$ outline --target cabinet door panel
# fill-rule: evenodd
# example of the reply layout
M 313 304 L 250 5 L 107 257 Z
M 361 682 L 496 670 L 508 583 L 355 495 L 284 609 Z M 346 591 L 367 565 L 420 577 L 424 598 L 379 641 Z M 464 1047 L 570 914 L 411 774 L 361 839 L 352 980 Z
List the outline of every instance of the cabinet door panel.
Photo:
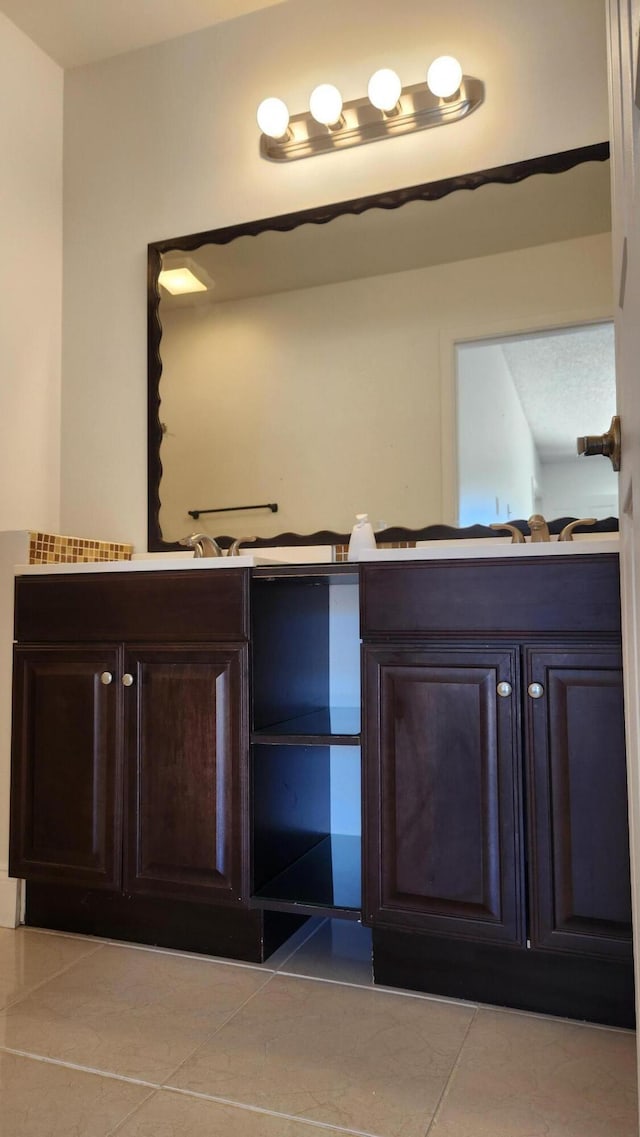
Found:
M 502 680 L 517 685 L 517 659 L 514 651 L 466 651 L 462 648 L 436 651 L 392 650 L 368 647 L 364 651 L 367 701 L 365 750 L 367 862 L 365 881 L 367 919 L 375 923 L 501 942 L 518 942 L 522 939 L 520 890 L 519 787 L 518 711 L 515 693 L 501 699 L 495 689 Z
M 121 868 L 121 807 L 120 766 L 116 732 L 118 649 L 59 647 L 31 649 L 16 647 L 14 658 L 14 700 L 11 843 L 10 872 L 16 876 L 45 882 L 76 883 L 96 888 L 119 888 Z M 99 680 L 104 671 L 114 677 L 107 686 Z
M 527 682 L 539 682 L 545 690 L 541 699 L 527 699 L 527 719 L 531 756 L 530 768 L 532 941 L 535 946 L 620 958 L 631 956 L 631 908 L 622 678 L 620 657 L 617 649 L 584 649 L 566 652 L 529 650 L 526 654 Z
M 128 772 L 127 872 L 124 890 L 133 894 L 159 894 L 184 899 L 237 901 L 246 896 L 246 805 L 248 752 L 245 698 L 246 646 L 214 649 L 180 646 L 128 649 L 124 665 L 135 683 L 125 694 Z

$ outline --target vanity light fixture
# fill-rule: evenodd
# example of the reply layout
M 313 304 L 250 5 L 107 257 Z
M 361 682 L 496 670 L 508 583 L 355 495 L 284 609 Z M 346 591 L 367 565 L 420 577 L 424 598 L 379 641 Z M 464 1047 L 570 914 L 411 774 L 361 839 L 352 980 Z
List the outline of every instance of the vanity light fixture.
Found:
M 401 81 L 396 72 L 388 68 L 384 68 L 375 72 L 371 77 L 368 84 L 368 98 L 373 107 L 388 114 L 396 114 L 401 113 L 400 98 L 402 87 Z
M 190 268 L 185 265 L 180 267 L 165 269 L 161 271 L 158 278 L 159 284 L 163 287 L 172 295 L 179 295 L 207 291 L 208 287 Z
M 261 131 L 270 138 L 279 139 L 289 137 L 289 121 L 290 117 L 287 105 L 279 98 L 271 97 L 261 101 L 257 111 L 257 121 Z
M 312 91 L 309 101 L 309 110 L 312 117 L 316 122 L 332 130 L 341 130 L 345 122 L 342 112 L 343 102 L 342 96 L 338 88 L 331 84 L 321 84 Z
M 432 93 L 441 98 L 450 98 L 458 91 L 463 75 L 461 66 L 455 58 L 450 56 L 441 56 L 432 62 L 427 72 L 427 85 Z
M 275 161 L 293 160 L 335 151 L 456 121 L 473 112 L 484 100 L 484 85 L 481 80 L 465 75 L 458 61 L 450 56 L 440 56 L 428 68 L 426 81 L 403 88 L 399 76 L 389 68 L 379 69 L 369 80 L 367 97 L 343 103 L 341 93 L 332 84 L 321 84 L 314 89 L 310 98 L 309 111 L 291 116 L 285 103 L 277 98 L 265 98 L 258 109 L 258 124 L 261 130 L 260 153 L 264 158 Z

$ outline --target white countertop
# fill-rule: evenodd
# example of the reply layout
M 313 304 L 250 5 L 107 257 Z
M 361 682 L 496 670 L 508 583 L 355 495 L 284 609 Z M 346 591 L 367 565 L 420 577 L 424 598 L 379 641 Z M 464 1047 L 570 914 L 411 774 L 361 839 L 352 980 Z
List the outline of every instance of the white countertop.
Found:
M 244 554 L 232 557 L 212 558 L 195 558 L 191 552 L 185 554 L 177 553 L 146 554 L 130 560 L 37 564 L 39 565 L 19 565 L 15 567 L 15 575 L 43 575 L 107 573 L 122 573 L 177 570 L 182 571 L 223 570 L 236 568 L 248 568 L 263 565 L 271 566 L 281 564 L 281 560 L 255 554 Z
M 360 563 L 384 560 L 403 561 L 454 559 L 513 558 L 545 556 L 559 556 L 619 552 L 619 533 L 577 536 L 571 541 L 563 541 L 511 543 L 511 537 L 426 542 L 415 548 L 395 548 L 371 550 L 361 555 Z
M 208 558 L 194 558 L 190 551 L 180 552 L 135 554 L 133 560 L 80 563 L 58 563 L 15 566 L 16 575 L 37 575 L 123 573 L 177 570 L 184 571 L 224 571 L 228 569 L 303 563 L 328 563 L 331 559 L 329 547 L 319 547 L 265 549 L 264 553 L 246 553 L 236 557 Z M 418 561 L 452 559 L 483 559 L 501 557 L 509 558 L 559 556 L 619 552 L 619 534 L 576 535 L 572 542 L 545 542 L 512 544 L 509 537 L 424 542 L 416 548 L 393 548 L 372 550 L 360 557 L 360 563 L 383 561 Z

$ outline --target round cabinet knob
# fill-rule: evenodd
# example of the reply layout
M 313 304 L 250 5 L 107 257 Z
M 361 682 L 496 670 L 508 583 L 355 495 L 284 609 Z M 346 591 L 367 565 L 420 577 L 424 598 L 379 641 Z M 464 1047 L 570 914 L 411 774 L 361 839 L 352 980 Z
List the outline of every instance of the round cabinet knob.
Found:
M 537 699 L 541 698 L 544 694 L 544 688 L 542 684 L 536 682 L 532 682 L 528 687 L 528 695 L 533 699 Z
M 125 673 L 122 677 L 122 683 L 125 687 L 129 687 L 133 685 L 134 681 L 133 676 L 129 673 Z
M 497 692 L 499 696 L 503 697 L 507 697 L 511 695 L 512 691 L 512 685 L 508 682 L 502 681 L 497 684 Z
M 100 674 L 100 680 L 101 684 L 106 685 L 104 686 L 111 684 L 113 680 L 113 676 L 111 672 L 106 671 Z

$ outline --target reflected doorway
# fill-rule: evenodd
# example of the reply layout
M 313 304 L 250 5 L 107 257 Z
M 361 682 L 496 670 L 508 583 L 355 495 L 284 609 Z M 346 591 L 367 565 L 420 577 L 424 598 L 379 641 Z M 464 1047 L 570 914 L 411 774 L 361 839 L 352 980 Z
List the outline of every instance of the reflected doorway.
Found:
M 616 409 L 614 327 L 610 321 L 458 344 L 456 348 L 457 446 L 458 462 L 458 525 L 463 526 L 528 518 L 535 511 L 550 519 L 567 516 L 604 518 L 618 515 L 618 480 L 608 460 L 600 457 L 587 459 L 576 454 L 576 436 L 605 432 Z

